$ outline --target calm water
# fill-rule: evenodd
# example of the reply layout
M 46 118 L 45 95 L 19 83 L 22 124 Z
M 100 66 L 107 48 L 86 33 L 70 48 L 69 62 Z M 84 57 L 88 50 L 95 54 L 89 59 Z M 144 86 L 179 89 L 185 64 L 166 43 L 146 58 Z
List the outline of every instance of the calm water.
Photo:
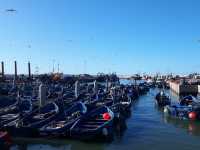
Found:
M 40 139 L 36 140 L 26 139 L 16 139 L 16 143 L 19 145 L 14 145 L 10 150 L 80 150 L 114 150 L 122 149 L 124 150 L 128 150 L 132 149 L 137 150 L 170 150 L 168 149 L 175 150 L 181 149 L 184 150 L 192 150 L 200 148 L 200 123 L 196 122 L 181 121 L 173 119 L 168 119 L 163 116 L 162 112 L 155 107 L 154 102 L 154 96 L 159 91 L 155 89 L 150 91 L 147 95 L 141 96 L 132 108 L 132 116 L 127 120 L 127 124 L 128 128 L 123 134 L 123 136 L 119 136 L 111 143 L 86 143 L 77 141 L 67 140 L 54 140 Z M 172 95 L 173 99 L 176 99 L 176 97 Z

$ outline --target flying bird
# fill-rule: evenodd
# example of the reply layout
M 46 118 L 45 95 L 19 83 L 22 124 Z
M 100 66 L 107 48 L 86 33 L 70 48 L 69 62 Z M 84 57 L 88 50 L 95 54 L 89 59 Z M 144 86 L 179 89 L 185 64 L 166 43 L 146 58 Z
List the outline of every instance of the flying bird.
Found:
M 7 9 L 4 11 L 9 12 L 13 12 L 11 13 L 17 12 L 17 10 L 12 8 L 11 9 Z
M 33 46 L 29 45 L 28 44 L 28 48 L 31 48 Z
M 74 41 L 70 39 L 68 40 L 66 41 L 68 42 L 72 42 Z
M 90 40 L 93 41 L 94 39 L 93 35 L 92 37 L 91 35 Z

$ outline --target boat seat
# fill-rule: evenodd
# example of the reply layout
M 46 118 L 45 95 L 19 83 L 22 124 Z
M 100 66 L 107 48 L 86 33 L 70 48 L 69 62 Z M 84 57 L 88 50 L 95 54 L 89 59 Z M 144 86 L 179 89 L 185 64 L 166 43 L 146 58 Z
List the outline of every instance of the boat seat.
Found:
M 98 121 L 90 121 L 85 123 L 90 124 L 102 124 L 102 122 L 100 121 L 96 122 Z
M 84 124 L 79 127 L 84 128 L 90 128 L 94 129 L 100 127 L 97 125 L 90 125 Z

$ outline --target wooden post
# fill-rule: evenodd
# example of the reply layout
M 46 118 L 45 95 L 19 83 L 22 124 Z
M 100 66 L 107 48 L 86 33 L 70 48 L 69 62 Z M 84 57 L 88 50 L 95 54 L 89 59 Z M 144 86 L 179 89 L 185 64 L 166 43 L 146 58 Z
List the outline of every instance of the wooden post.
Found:
M 31 78 L 31 69 L 30 62 L 28 62 L 28 75 L 29 81 Z
M 2 77 L 3 79 L 4 77 L 4 62 L 2 60 L 1 65 Z
M 15 71 L 15 79 L 17 79 L 17 63 L 18 62 L 14 61 Z

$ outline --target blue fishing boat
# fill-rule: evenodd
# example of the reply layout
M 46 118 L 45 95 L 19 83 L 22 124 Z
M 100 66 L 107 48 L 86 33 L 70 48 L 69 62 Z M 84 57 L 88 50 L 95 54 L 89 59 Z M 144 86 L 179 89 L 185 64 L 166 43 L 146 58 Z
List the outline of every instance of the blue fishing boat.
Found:
M 1 95 L 7 96 L 9 92 L 9 89 L 6 87 L 0 87 L 0 95 L 3 96 Z
M 59 115 L 59 108 L 54 102 L 46 104 L 44 107 L 32 111 L 32 113 L 16 121 L 13 121 L 5 125 L 4 125 L 6 129 L 12 136 L 27 137 L 37 137 L 39 136 L 39 132 L 38 129 L 52 121 L 56 119 Z
M 5 114 L 0 116 L 0 127 L 3 127 L 10 122 L 19 120 L 20 119 L 31 113 L 33 109 L 32 103 L 30 99 L 20 99 L 18 104 L 18 108 L 15 111 L 9 112 Z
M 24 118 L 19 122 L 18 121 L 19 126 L 21 123 L 23 127 L 39 128 L 47 123 L 51 121 L 58 116 L 59 112 L 59 107 L 55 104 L 57 103 L 51 102 L 53 103 L 49 103 L 43 107 L 38 109 L 28 116 Z
M 82 103 L 81 102 L 74 104 L 74 105 L 65 111 L 64 112 L 61 116 L 49 123 L 45 125 L 41 128 L 39 130 L 41 136 L 64 136 L 68 135 L 69 131 L 69 130 L 74 123 L 79 119 L 86 113 L 87 113 L 87 107 Z
M 180 105 L 182 105 L 186 106 L 190 105 L 195 102 L 197 102 L 197 100 L 194 96 L 190 95 L 189 95 L 187 96 L 186 96 L 181 99 L 180 100 Z
M 155 98 L 156 99 L 156 103 L 159 107 L 163 107 L 167 105 L 170 105 L 171 104 L 170 97 L 163 92 L 165 91 L 162 91 L 158 93 Z
M 86 115 L 85 115 L 78 120 L 76 122 L 70 129 L 70 136 L 74 138 L 77 138 L 83 140 L 108 140 L 112 139 L 113 131 L 112 132 L 113 127 L 113 123 L 114 115 L 112 111 L 107 107 L 106 106 L 102 106 L 92 111 Z
M 18 99 L 14 98 L 15 97 L 1 96 L 0 99 L 0 115 L 2 115 L 12 112 L 16 110 L 18 106 Z
M 119 102 L 126 111 L 129 111 L 132 105 L 132 100 L 130 96 L 126 95 L 122 95 L 122 97 L 120 97 Z
M 180 103 L 172 105 L 169 105 L 164 108 L 164 111 L 165 115 L 166 115 L 181 119 L 182 120 L 199 120 L 200 118 L 200 103 L 195 97 L 191 96 L 187 96 L 181 99 Z

